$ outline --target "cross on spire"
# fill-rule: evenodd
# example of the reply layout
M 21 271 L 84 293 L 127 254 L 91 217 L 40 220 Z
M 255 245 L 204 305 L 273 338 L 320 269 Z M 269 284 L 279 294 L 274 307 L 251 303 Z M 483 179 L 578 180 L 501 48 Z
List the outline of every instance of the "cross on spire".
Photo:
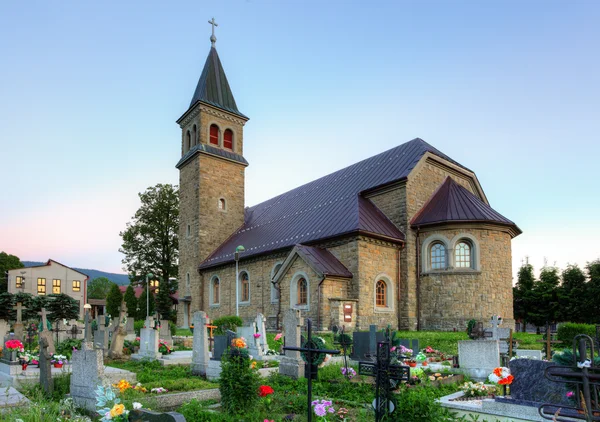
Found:
M 212 34 L 210 38 L 212 48 L 213 46 L 214 48 L 217 38 L 216 40 L 215 31 L 215 27 L 219 25 L 215 22 L 214 16 L 212 19 L 207 22 L 212 25 Z

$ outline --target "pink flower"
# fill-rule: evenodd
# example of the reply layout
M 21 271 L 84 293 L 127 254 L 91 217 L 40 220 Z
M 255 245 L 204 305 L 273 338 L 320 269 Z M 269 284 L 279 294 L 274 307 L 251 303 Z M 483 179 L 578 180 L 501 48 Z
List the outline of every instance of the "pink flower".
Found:
M 574 396 L 574 392 L 573 391 L 569 391 L 566 393 L 566 397 L 568 398 L 572 398 Z
M 262 335 L 260 333 L 257 333 L 253 334 L 253 335 L 255 339 L 260 337 Z
M 279 341 L 281 339 L 282 335 L 282 333 L 278 333 L 275 337 L 274 339 L 275 341 Z

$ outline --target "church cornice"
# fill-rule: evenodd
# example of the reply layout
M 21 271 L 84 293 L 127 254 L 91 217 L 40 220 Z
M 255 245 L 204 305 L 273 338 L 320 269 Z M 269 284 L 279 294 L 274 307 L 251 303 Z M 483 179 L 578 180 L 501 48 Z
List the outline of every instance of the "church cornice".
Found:
M 249 119 L 247 118 L 244 119 L 237 115 L 226 111 L 204 102 L 199 101 L 193 106 L 176 121 L 182 129 L 194 120 L 201 112 L 239 125 L 244 126 Z

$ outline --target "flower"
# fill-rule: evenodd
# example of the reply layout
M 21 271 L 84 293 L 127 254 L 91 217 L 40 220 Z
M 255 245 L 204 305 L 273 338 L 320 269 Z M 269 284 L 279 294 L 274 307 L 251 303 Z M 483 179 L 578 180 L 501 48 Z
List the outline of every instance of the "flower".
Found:
M 239 348 L 246 348 L 247 346 L 245 339 L 242 337 L 238 338 L 234 338 L 232 341 L 232 347 Z
M 5 344 L 6 348 L 12 351 L 13 350 L 19 350 L 23 348 L 23 345 L 21 341 L 16 339 L 12 339 L 14 340 L 8 340 Z
M 135 410 L 140 409 L 142 408 L 142 404 L 138 402 L 133 402 L 133 409 Z
M 328 413 L 335 413 L 335 410 L 331 401 L 325 400 L 316 400 L 311 403 L 312 407 L 313 405 L 313 410 L 315 414 L 319 417 L 323 418 L 323 420 L 328 420 L 324 417 Z
M 133 388 L 132 386 L 127 380 L 123 379 L 116 384 L 113 384 L 114 387 L 118 388 L 120 392 L 122 392 L 128 389 Z
M 282 337 L 282 333 L 278 333 L 275 337 L 274 340 L 276 341 L 280 341 L 281 337 Z
M 353 368 L 349 367 L 348 367 L 346 371 L 346 367 L 341 367 L 341 373 L 349 379 L 354 378 L 352 377 L 356 376 L 356 372 Z
M 115 404 L 111 410 L 110 411 L 110 416 L 114 418 L 115 417 L 121 415 L 125 412 L 125 406 L 122 404 Z
M 575 395 L 573 391 L 569 391 L 566 393 L 566 397 L 569 398 L 575 397 L 573 396 Z
M 261 334 L 259 333 L 254 333 L 253 335 L 255 339 L 256 339 L 260 338 Z
M 168 392 L 168 390 L 162 387 L 156 387 L 158 388 L 153 388 L 151 389 L 151 393 L 154 393 L 159 394 Z
M 269 395 L 274 393 L 274 391 L 272 387 L 267 385 L 261 385 L 259 388 L 259 396 L 261 397 L 265 397 Z
M 493 370 L 493 372 L 488 376 L 488 380 L 493 383 L 501 385 L 509 385 L 513 382 L 514 378 L 510 373 L 509 369 L 505 367 L 498 367 Z
M 257 363 L 258 362 L 254 361 L 251 363 L 251 369 L 256 369 Z

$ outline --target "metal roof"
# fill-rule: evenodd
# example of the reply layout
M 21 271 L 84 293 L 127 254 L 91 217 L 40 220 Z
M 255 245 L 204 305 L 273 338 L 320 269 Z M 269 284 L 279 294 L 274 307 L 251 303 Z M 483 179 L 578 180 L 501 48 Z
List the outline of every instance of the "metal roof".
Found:
M 361 192 L 380 186 L 405 179 L 424 154 L 429 152 L 454 163 L 460 165 L 421 139 L 418 138 L 323 177 L 247 209 L 243 226 L 220 246 L 200 265 L 201 269 L 210 267 L 232 261 L 235 248 L 239 245 L 243 245 L 246 251 L 241 258 L 247 258 L 252 256 L 290 247 L 300 243 L 305 244 L 346 234 L 364 232 L 399 241 L 404 239 L 403 234 L 369 201 L 360 196 Z
M 316 247 L 312 247 L 303 245 L 296 245 L 297 252 L 303 256 L 305 260 L 309 261 L 316 272 L 325 276 L 330 276 L 348 278 L 352 278 L 353 274 L 330 252 L 328 250 Z
M 197 153 L 204 153 L 208 155 L 216 156 L 227 160 L 236 162 L 245 166 L 248 166 L 249 164 L 245 158 L 241 155 L 233 152 L 224 150 L 207 144 L 197 144 L 190 149 L 178 162 L 175 167 L 179 169 L 183 164 L 193 157 Z
M 514 227 L 519 235 L 522 231 L 517 227 L 515 223 L 503 216 L 470 192 L 465 188 L 456 183 L 451 177 L 447 177 L 437 190 L 432 195 L 428 201 L 414 217 L 411 221 L 412 227 L 418 227 L 453 222 L 475 222 L 494 223 Z
M 218 54 L 215 48 L 211 47 L 195 91 L 190 104 L 190 109 L 199 101 L 209 104 L 240 116 L 247 119 L 238 109 Z

